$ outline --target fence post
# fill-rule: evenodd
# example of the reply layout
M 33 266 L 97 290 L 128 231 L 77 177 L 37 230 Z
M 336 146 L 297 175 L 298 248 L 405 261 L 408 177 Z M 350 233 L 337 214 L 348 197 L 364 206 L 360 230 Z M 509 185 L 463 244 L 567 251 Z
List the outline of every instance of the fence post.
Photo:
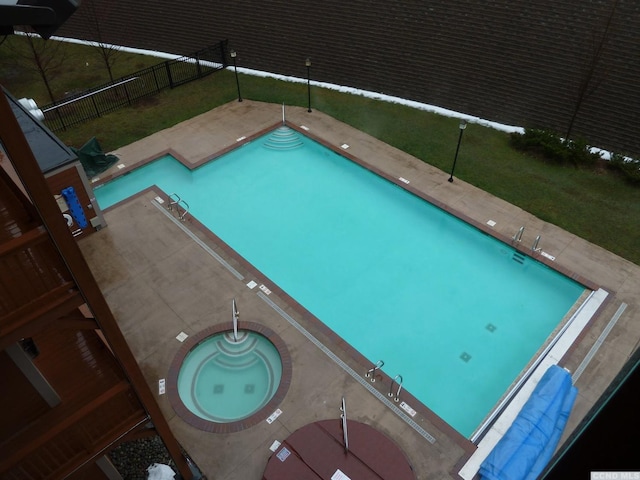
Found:
M 227 51 L 228 40 L 226 39 L 222 41 L 220 41 L 217 45 L 217 49 L 219 49 L 221 57 L 221 63 L 223 67 L 222 66 L 223 69 L 227 67 L 228 67 L 226 51 Z
M 91 99 L 96 112 L 97 117 L 99 117 L 101 116 L 97 105 L 95 100 L 95 96 L 91 95 Z
M 164 62 L 167 73 L 170 88 L 174 88 L 174 86 L 173 82 L 170 68 L 169 61 L 166 61 Z
M 199 52 L 197 52 L 195 57 L 196 57 L 197 70 L 197 74 L 198 78 L 201 78 L 202 76 L 201 66 L 200 61 L 200 57 Z
M 151 69 L 152 71 L 156 87 L 156 91 L 159 92 L 160 92 L 160 87 L 159 85 L 155 67 L 154 65 Z
M 60 123 L 62 126 L 62 130 L 65 130 L 66 132 L 66 127 L 63 116 L 58 108 L 56 108 L 55 111 L 57 116 L 60 121 Z M 55 106 L 55 103 L 54 104 Z
M 131 105 L 131 101 L 127 86 L 127 83 L 124 83 L 123 85 L 125 92 L 125 94 L 127 98 L 128 103 L 129 107 Z

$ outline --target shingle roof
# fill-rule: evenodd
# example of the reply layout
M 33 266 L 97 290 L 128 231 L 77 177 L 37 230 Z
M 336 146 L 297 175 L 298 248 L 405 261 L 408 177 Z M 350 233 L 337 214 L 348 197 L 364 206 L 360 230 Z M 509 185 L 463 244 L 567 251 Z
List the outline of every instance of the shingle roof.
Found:
M 70 163 L 77 159 L 76 155 L 63 143 L 42 123 L 34 118 L 23 105 L 5 89 L 3 89 L 15 116 L 43 173 L 47 173 L 57 168 Z

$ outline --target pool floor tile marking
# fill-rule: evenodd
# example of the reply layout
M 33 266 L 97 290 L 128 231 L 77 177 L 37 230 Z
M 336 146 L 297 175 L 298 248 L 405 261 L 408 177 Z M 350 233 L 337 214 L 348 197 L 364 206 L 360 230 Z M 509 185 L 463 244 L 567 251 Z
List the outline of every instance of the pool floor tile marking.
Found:
M 255 288 L 257 285 L 257 283 L 253 280 L 248 283 L 247 282 L 247 287 L 251 289 Z
M 181 342 L 185 342 L 184 341 L 188 336 L 189 335 L 184 332 L 180 332 L 176 337 L 177 340 Z
M 159 395 L 161 395 L 165 394 L 166 390 L 166 381 L 163 377 L 163 379 L 160 379 L 158 385 L 159 391 Z
M 436 442 L 436 438 L 431 435 L 393 403 L 387 399 L 386 395 L 380 392 L 373 387 L 368 380 L 363 377 L 356 372 L 338 357 L 328 348 L 318 340 L 295 320 L 269 298 L 261 292 L 257 292 L 257 295 L 309 340 L 328 356 L 347 373 L 395 413 L 399 417 L 425 439 L 432 444 Z
M 463 352 L 460 356 L 460 357 L 464 362 L 468 362 L 472 357 L 471 355 L 466 352 Z
M 485 328 L 490 332 L 492 333 L 495 332 L 495 331 L 497 327 L 494 325 L 490 323 L 488 324 L 487 324 Z
M 195 242 L 222 265 L 238 279 L 242 281 L 245 277 L 241 274 L 220 256 L 215 252 L 187 228 L 177 219 L 162 206 L 152 200 L 151 203 L 157 208 L 178 227 L 182 230 Z
M 282 413 L 283 412 L 279 409 L 276 409 L 266 420 L 266 421 L 268 424 L 272 424 Z
M 409 185 L 410 181 L 403 177 L 399 177 L 399 180 L 404 183 Z
M 277 440 L 274 440 L 274 441 L 270 447 L 268 448 L 273 452 L 274 452 L 278 449 L 281 444 L 282 443 Z
M 605 340 L 608 335 L 626 309 L 627 304 L 623 302 L 613 316 L 594 344 L 581 363 L 576 369 L 572 377 L 573 385 L 577 382 L 580 377 Z
M 161 197 L 157 196 L 155 197 L 155 201 L 159 203 L 159 204 L 163 204 L 164 202 L 164 201 Z
M 490 227 L 494 227 L 497 223 L 497 222 L 490 219 L 486 222 Z
M 407 412 L 412 417 L 416 417 L 414 416 L 418 413 L 415 410 L 406 403 L 403 400 L 400 404 L 400 408 L 401 408 Z

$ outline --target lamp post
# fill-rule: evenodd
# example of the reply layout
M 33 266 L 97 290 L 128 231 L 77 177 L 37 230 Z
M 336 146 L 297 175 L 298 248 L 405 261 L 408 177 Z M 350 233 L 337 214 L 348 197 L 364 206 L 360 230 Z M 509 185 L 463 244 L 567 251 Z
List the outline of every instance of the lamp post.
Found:
M 238 101 L 241 102 L 243 101 L 241 94 L 238 75 L 237 70 L 236 58 L 237 54 L 235 50 L 230 50 L 230 55 L 233 60 L 235 76 L 237 86 L 238 96 Z
M 449 182 L 453 182 L 453 175 L 457 159 L 460 146 L 463 133 L 467 125 L 467 123 L 465 120 L 461 120 L 459 126 L 460 132 L 459 136 L 456 150 L 453 164 L 450 176 L 448 180 Z
M 307 70 L 307 74 L 308 94 L 308 112 L 310 113 L 312 112 L 311 107 L 310 85 L 310 73 L 311 61 L 308 57 L 305 62 L 305 65 Z

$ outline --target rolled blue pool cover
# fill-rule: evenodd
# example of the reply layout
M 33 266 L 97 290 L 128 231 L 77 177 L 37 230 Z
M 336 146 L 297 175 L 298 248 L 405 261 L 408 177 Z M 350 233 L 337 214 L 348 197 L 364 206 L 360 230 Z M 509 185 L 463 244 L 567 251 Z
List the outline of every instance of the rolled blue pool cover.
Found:
M 533 480 L 537 478 L 551 458 L 556 448 L 577 395 L 577 389 L 572 385 L 570 373 L 556 365 L 552 365 L 547 370 L 508 430 L 484 461 L 478 472 L 483 480 Z

